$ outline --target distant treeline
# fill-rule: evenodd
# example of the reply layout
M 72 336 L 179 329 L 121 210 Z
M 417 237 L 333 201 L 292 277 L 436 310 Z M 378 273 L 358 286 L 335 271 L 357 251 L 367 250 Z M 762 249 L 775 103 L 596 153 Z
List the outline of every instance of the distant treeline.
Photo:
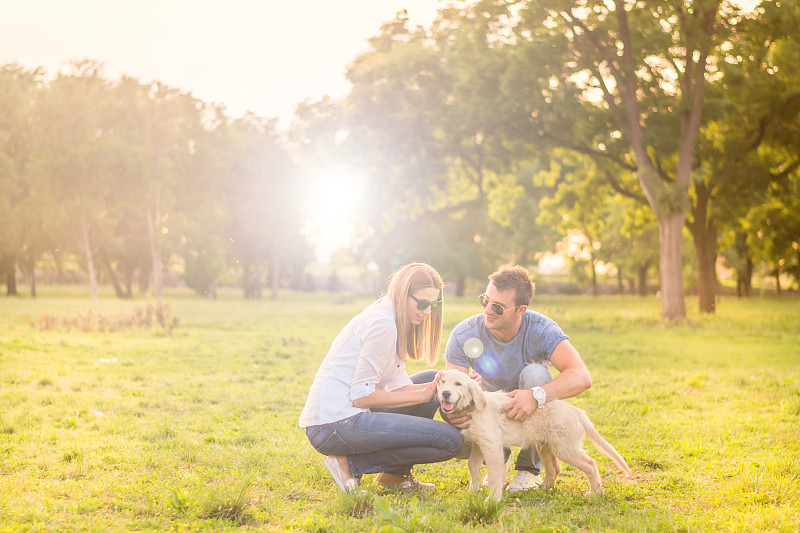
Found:
M 800 12 L 794 2 L 762 2 L 752 13 L 727 2 L 643 0 L 634 4 L 593 0 L 583 3 L 483 1 L 443 7 L 429 28 L 410 28 L 404 11 L 385 24 L 346 73 L 353 87 L 345 98 L 301 102 L 289 131 L 278 130 L 276 120 L 250 114 L 232 119 L 222 107 L 157 82 L 106 78 L 101 65 L 89 60 L 74 62 L 53 77 L 12 64 L 0 70 L 0 266 L 10 294 L 16 294 L 16 272 L 26 273 L 34 294 L 37 268 L 68 276 L 66 265 L 76 265 L 95 293 L 100 272 L 123 297 L 131 297 L 134 285 L 160 293 L 165 275 L 177 276 L 200 293 L 212 295 L 218 283 L 238 283 L 247 297 L 259 297 L 263 287 L 304 287 L 313 252 L 304 234 L 306 197 L 325 178 L 360 200 L 348 263 L 377 265 L 382 280 L 405 261 L 422 260 L 437 266 L 457 291 L 506 262 L 534 265 L 549 251 L 569 257 L 574 288 L 598 292 L 598 275 L 646 294 L 648 278 L 657 274 L 666 318 L 684 317 L 686 287 L 697 293 L 702 312 L 714 312 L 720 263 L 734 273 L 739 295 L 750 295 L 753 275 L 771 276 L 777 289 L 800 281 L 800 68 Z

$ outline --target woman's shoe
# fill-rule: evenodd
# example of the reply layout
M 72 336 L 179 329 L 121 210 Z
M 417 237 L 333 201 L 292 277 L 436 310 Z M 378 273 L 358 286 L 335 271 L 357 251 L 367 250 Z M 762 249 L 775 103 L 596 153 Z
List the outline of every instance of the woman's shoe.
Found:
M 425 483 L 418 480 L 411 474 L 405 475 L 401 475 L 384 473 L 380 473 L 375 480 L 379 485 L 386 489 L 401 492 L 407 492 L 417 490 L 431 490 L 435 489 L 435 485 L 430 483 Z
M 356 491 L 358 483 L 352 476 L 346 465 L 346 458 L 341 456 L 326 456 L 323 462 L 324 465 L 330 473 L 337 484 L 342 491 L 347 493 Z M 341 466 L 343 461 L 346 466 Z

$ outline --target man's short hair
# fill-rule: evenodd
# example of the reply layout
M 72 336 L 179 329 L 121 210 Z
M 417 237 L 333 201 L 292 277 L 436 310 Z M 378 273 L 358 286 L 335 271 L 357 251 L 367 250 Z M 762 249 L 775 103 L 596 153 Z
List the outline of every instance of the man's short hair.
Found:
M 489 280 L 497 290 L 503 292 L 513 290 L 515 291 L 515 305 L 519 306 L 524 305 L 529 306 L 533 298 L 535 290 L 535 284 L 531 279 L 528 269 L 520 265 L 514 266 L 506 266 L 502 267 L 488 277 Z

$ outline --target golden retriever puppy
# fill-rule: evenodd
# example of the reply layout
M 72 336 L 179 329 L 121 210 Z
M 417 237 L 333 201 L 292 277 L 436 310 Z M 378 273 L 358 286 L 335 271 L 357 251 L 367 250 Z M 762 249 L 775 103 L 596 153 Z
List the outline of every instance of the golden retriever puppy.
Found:
M 475 492 L 481 489 L 480 468 L 484 460 L 487 467 L 490 499 L 499 500 L 504 486 L 505 474 L 503 448 L 513 446 L 528 447 L 534 444 L 541 457 L 544 471 L 543 488 L 551 488 L 560 472 L 559 459 L 584 472 L 588 479 L 592 493 L 602 491 L 601 479 L 595 463 L 581 447 L 584 434 L 628 476 L 631 472 L 629 466 L 610 444 L 601 437 L 583 411 L 565 402 L 558 400 L 549 401 L 522 423 L 508 418 L 500 409 L 509 400 L 504 392 L 484 392 L 477 382 L 459 370 L 449 370 L 443 372 L 437 387 L 437 396 L 444 413 L 473 406 L 470 426 L 461 432 L 465 440 L 473 443 L 472 450 L 468 463 L 470 474 L 470 489 Z

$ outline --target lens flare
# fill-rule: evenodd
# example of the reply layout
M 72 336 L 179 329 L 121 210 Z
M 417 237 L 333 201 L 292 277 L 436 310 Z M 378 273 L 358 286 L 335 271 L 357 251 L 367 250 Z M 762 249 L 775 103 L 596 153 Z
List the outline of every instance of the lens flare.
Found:
M 497 376 L 501 368 L 500 357 L 492 351 L 486 351 L 475 361 L 475 369 L 482 377 L 493 377 Z
M 469 357 L 473 359 L 477 358 L 482 354 L 484 350 L 484 346 L 482 342 L 479 338 L 473 337 L 464 342 L 463 347 L 465 354 Z

